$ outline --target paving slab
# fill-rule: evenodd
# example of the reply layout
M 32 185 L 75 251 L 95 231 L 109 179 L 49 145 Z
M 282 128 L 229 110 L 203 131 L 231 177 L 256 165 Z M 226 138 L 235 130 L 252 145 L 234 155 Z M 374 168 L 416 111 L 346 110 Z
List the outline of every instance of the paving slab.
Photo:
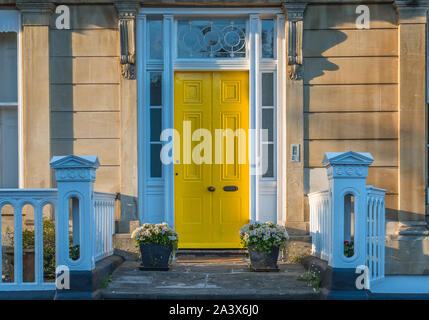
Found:
M 112 274 L 112 280 L 107 289 L 101 291 L 102 298 L 107 299 L 183 299 L 187 300 L 204 299 L 241 299 L 252 300 L 275 299 L 319 299 L 319 294 L 307 282 L 298 280 L 299 276 L 305 273 L 303 265 L 279 262 L 279 272 L 253 272 L 249 270 L 247 259 L 242 257 L 180 257 L 171 267 L 169 271 L 142 271 L 138 269 L 139 262 L 133 261 L 126 261 Z

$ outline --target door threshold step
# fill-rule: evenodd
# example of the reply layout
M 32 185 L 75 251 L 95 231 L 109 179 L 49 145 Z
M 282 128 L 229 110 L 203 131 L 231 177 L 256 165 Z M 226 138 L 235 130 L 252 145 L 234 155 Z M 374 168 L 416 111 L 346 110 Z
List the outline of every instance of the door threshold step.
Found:
M 218 257 L 225 256 L 246 256 L 248 253 L 248 251 L 244 249 L 179 249 L 176 254 L 176 256 L 180 257 L 189 256 L 214 256 Z

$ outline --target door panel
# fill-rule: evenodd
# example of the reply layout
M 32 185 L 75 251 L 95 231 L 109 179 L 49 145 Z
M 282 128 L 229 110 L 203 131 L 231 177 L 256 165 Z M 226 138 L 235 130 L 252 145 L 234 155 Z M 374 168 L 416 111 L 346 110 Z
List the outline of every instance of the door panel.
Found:
M 214 227 L 217 231 L 214 235 L 214 242 L 218 243 L 225 247 L 237 248 L 241 246 L 239 236 L 239 230 L 249 219 L 249 177 L 247 133 L 249 126 L 248 76 L 247 72 L 213 72 L 213 129 L 231 130 L 230 133 L 222 136 L 222 163 L 214 163 L 213 168 L 213 178 L 219 192 L 213 193 L 213 209 Z M 238 191 L 224 191 L 224 187 L 232 186 L 237 187 Z
M 188 247 L 198 247 L 202 240 L 212 243 L 211 232 L 212 216 L 206 213 L 211 212 L 212 202 L 208 188 L 212 181 L 211 165 L 207 164 L 198 165 L 191 162 L 191 151 L 199 142 L 193 142 L 188 146 L 190 134 L 197 129 L 204 128 L 211 130 L 211 110 L 212 100 L 211 95 L 212 79 L 210 73 L 175 73 L 175 94 L 174 127 L 180 133 L 181 141 L 187 141 L 180 148 L 180 164 L 175 164 L 174 168 L 175 176 L 175 227 L 180 237 L 180 247 L 183 243 Z M 183 126 L 183 121 L 189 121 L 190 130 Z
M 241 248 L 238 234 L 240 227 L 248 222 L 249 212 L 249 177 L 247 137 L 247 131 L 249 127 L 248 72 L 175 72 L 175 102 L 174 127 L 180 134 L 180 163 L 175 165 L 175 227 L 180 237 L 179 248 Z M 196 129 L 208 129 L 201 141 L 198 135 L 193 138 L 198 141 L 188 142 Z M 195 164 L 193 153 L 205 156 L 202 164 Z M 224 191 L 224 187 L 234 186 L 237 191 Z M 231 129 L 229 133 L 216 133 L 220 129 Z M 210 186 L 215 187 L 214 191 L 207 190 Z M 237 129 L 244 129 L 240 133 Z M 206 135 L 208 131 L 212 137 Z

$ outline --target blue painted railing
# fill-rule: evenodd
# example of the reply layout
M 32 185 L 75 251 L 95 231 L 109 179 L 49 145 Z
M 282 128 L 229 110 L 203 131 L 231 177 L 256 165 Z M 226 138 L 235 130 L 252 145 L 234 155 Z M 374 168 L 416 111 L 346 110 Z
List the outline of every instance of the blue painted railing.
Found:
M 56 171 L 57 189 L 0 189 L 0 213 L 3 208 L 10 210 L 9 215 L 13 215 L 13 243 L 5 243 L 5 235 L 2 233 L 2 245 L 0 249 L 2 260 L 0 267 L 0 291 L 55 290 L 56 286 L 54 281 L 45 281 L 44 276 L 44 268 L 43 211 L 49 205 L 52 209 L 52 213 L 55 223 L 55 254 L 56 266 L 66 267 L 71 271 L 93 271 L 96 262 L 113 254 L 112 239 L 114 231 L 115 204 L 116 194 L 94 191 L 95 172 L 99 165 L 97 156 L 80 156 L 70 155 L 62 157 L 54 157 L 51 161 L 51 165 Z M 32 206 L 34 213 L 34 250 L 23 249 L 23 207 Z M 73 246 L 79 250 L 78 259 L 73 260 L 70 254 L 70 238 L 71 234 L 73 239 Z M 29 251 L 34 252 L 34 257 L 24 258 Z M 72 232 L 70 232 L 70 215 L 72 219 Z M 10 250 L 6 254 L 6 249 L 13 247 L 13 255 Z M 5 230 L 1 225 L 3 219 L 0 219 L 0 230 Z M 35 273 L 29 277 L 24 272 Z M 76 205 L 70 206 L 71 198 Z

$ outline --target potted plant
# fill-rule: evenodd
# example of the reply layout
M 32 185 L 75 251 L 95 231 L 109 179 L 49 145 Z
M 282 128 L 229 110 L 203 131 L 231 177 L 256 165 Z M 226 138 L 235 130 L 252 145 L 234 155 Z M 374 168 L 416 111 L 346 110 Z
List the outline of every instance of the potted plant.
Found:
M 279 250 L 286 247 L 286 242 L 289 237 L 285 227 L 276 224 L 272 222 L 261 223 L 257 222 L 252 222 L 240 228 L 240 238 L 244 246 L 248 248 L 249 252 L 251 270 L 256 271 L 278 271 L 277 261 L 278 261 Z
M 165 223 L 157 224 L 152 224 L 146 223 L 134 230 L 131 236 L 135 241 L 137 246 L 140 248 L 142 263 L 139 270 L 168 270 L 170 257 L 174 246 L 176 246 L 178 239 L 178 234 Z
M 354 242 L 352 241 L 344 241 L 344 253 L 345 257 L 352 257 L 354 254 Z

